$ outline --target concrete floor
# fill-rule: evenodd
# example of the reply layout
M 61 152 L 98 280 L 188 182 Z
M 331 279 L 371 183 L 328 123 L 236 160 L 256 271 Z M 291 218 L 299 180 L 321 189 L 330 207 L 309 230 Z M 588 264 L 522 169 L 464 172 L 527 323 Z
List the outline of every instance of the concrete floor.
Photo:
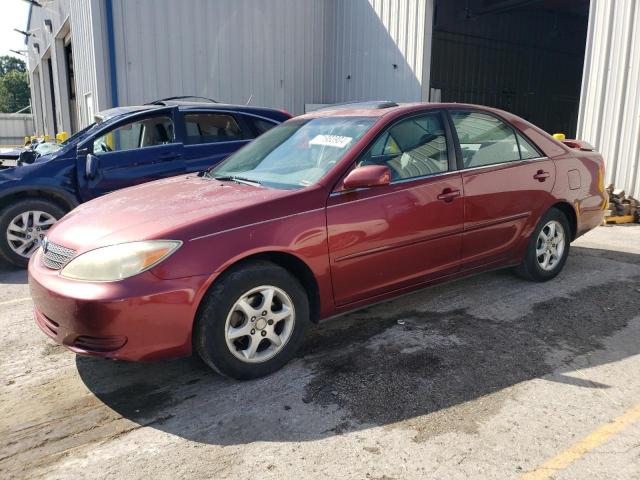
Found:
M 276 375 L 242 384 L 215 376 L 193 358 L 145 365 L 78 357 L 51 342 L 33 323 L 24 272 L 1 268 L 0 313 L 0 478 L 177 478 L 352 479 L 475 478 L 640 479 L 640 226 L 602 227 L 575 242 L 564 272 L 556 280 L 543 284 L 527 283 L 504 271 L 485 274 L 432 288 L 322 324 L 311 333 L 300 356 Z

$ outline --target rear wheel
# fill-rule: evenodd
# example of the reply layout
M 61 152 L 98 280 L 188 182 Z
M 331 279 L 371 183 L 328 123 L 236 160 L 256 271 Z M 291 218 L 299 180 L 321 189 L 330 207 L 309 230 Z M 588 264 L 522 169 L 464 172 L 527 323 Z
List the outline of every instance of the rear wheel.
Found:
M 11 204 L 0 212 L 0 257 L 14 265 L 23 268 L 27 267 L 30 256 L 37 250 L 50 227 L 65 214 L 62 208 L 48 200 L 38 199 L 27 199 Z
M 260 261 L 247 264 L 228 273 L 209 291 L 202 304 L 194 331 L 194 341 L 197 352 L 207 365 L 226 376 L 238 379 L 249 379 L 268 375 L 285 365 L 293 356 L 302 342 L 309 323 L 309 306 L 306 292 L 297 280 L 286 270 L 274 264 Z
M 540 220 L 529 241 L 523 262 L 515 270 L 518 275 L 526 279 L 540 282 L 550 280 L 560 273 L 568 257 L 571 231 L 568 221 L 564 213 L 552 207 Z

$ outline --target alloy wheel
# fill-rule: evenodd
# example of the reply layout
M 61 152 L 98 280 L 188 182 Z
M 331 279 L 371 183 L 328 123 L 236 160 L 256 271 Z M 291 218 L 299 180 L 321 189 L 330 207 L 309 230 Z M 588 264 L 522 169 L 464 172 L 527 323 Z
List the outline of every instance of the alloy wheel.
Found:
M 29 258 L 40 245 L 48 230 L 57 220 L 54 216 L 46 212 L 37 210 L 23 212 L 12 219 L 7 228 L 6 234 L 8 243 L 13 252 L 24 258 Z
M 260 286 L 245 293 L 238 299 L 230 310 L 225 323 L 225 338 L 227 346 L 233 355 L 244 362 L 251 363 L 258 363 L 267 361 L 279 353 L 285 346 L 293 333 L 295 321 L 295 311 L 292 300 L 286 292 L 274 286 Z
M 536 256 L 539 266 L 546 271 L 551 271 L 555 268 L 562 258 L 565 248 L 565 234 L 563 226 L 557 220 L 550 220 L 540 231 L 537 239 L 536 248 Z

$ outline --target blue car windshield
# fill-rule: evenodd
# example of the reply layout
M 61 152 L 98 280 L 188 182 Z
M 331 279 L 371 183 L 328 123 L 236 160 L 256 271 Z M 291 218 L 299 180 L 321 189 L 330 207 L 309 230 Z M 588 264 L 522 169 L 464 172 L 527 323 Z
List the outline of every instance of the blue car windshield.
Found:
M 70 137 L 66 140 L 60 143 L 60 145 L 65 146 L 76 140 L 78 138 L 83 135 L 90 130 L 97 124 L 93 123 L 78 132 L 77 132 Z
M 212 178 L 259 184 L 275 188 L 290 189 L 303 188 L 314 184 L 324 177 L 330 169 L 340 161 L 360 138 L 371 128 L 376 119 L 368 117 L 328 117 L 322 118 L 291 120 L 268 131 L 208 172 L 205 176 Z

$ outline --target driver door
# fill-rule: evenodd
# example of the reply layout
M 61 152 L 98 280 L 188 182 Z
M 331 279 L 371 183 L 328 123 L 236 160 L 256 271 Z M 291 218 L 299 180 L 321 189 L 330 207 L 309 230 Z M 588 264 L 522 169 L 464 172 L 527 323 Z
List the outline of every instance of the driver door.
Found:
M 398 121 L 380 136 L 358 161 L 358 166 L 371 165 L 387 165 L 393 176 L 389 185 L 346 191 L 341 186 L 328 198 L 327 221 L 330 261 L 335 301 L 338 306 L 345 306 L 459 271 L 461 257 L 463 214 L 462 181 L 460 173 L 456 170 L 454 150 L 447 122 L 441 112 L 432 111 Z
M 119 189 L 162 178 L 186 173 L 185 163 L 182 157 L 182 144 L 176 140 L 173 116 L 171 110 L 152 115 L 147 115 L 119 123 L 112 128 L 101 132 L 91 139 L 78 147 L 78 168 L 84 201 Z M 86 173 L 86 154 L 94 155 L 98 162 L 92 179 Z

